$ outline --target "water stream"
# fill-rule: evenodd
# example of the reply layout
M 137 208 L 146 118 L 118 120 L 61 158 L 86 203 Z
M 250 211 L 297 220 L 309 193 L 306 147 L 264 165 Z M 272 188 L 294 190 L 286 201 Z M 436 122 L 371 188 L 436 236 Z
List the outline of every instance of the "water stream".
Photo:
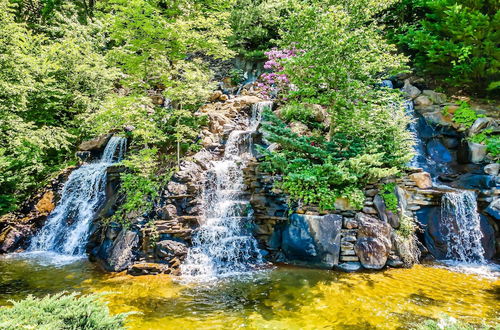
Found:
M 271 106 L 272 102 L 261 102 L 253 105 L 251 117 L 245 130 L 235 130 L 231 132 L 226 142 L 224 155 L 221 160 L 212 162 L 211 167 L 207 172 L 203 196 L 204 222 L 192 237 L 193 244 L 181 269 L 184 278 L 195 278 L 199 280 L 205 280 L 243 273 L 262 263 L 262 259 L 258 248 L 256 239 L 252 236 L 252 211 L 248 199 L 244 193 L 246 188 L 243 179 L 243 170 L 252 154 L 252 141 L 261 119 L 262 110 Z
M 105 199 L 105 192 L 107 168 L 116 162 L 121 160 L 126 150 L 126 139 L 119 137 L 111 137 L 104 150 L 100 160 L 83 165 L 71 173 L 63 188 L 61 199 L 54 210 L 49 216 L 44 226 L 33 238 L 27 252 L 50 252 L 70 256 L 80 256 L 84 254 L 88 237 L 90 226 L 99 208 Z
M 448 244 L 447 258 L 461 262 L 486 264 L 484 256 L 485 252 L 481 243 L 483 235 L 480 229 L 480 216 L 477 210 L 476 196 L 473 191 L 462 191 L 460 192 L 450 192 L 443 195 L 441 205 L 441 219 L 444 229 L 443 236 Z

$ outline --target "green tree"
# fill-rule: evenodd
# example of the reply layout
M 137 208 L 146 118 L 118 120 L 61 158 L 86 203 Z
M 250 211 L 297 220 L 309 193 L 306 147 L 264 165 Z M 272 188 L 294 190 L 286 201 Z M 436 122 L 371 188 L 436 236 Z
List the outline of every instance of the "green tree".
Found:
M 421 72 L 446 81 L 448 85 L 466 87 L 470 90 L 484 94 L 488 91 L 498 90 L 500 83 L 500 48 L 498 47 L 500 19 L 499 2 L 494 0 L 441 0 L 437 1 L 419 0 L 411 1 L 424 10 L 426 16 L 415 23 L 410 22 L 399 36 L 400 45 L 412 54 L 415 67 Z

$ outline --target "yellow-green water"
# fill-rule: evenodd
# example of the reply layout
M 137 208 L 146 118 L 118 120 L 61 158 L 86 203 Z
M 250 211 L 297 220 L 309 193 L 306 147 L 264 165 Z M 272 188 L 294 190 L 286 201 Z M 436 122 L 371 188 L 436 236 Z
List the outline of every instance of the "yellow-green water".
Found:
M 122 274 L 112 275 L 102 273 L 93 265 L 83 260 L 63 267 L 43 266 L 32 261 L 20 259 L 0 259 L 0 305 L 8 305 L 7 299 L 20 299 L 31 293 L 38 296 L 62 291 L 109 292 L 104 298 L 114 313 L 132 311 L 141 312 L 128 318 L 128 326 L 132 329 L 351 329 L 408 329 L 417 323 L 430 318 L 439 318 L 445 314 L 473 324 L 498 324 L 500 319 L 500 281 L 460 273 L 437 267 L 420 265 L 410 269 L 391 269 L 379 272 L 348 274 L 331 271 L 314 270 L 286 267 L 279 267 L 249 277 L 205 284 L 182 284 L 167 276 L 152 276 L 134 277 Z

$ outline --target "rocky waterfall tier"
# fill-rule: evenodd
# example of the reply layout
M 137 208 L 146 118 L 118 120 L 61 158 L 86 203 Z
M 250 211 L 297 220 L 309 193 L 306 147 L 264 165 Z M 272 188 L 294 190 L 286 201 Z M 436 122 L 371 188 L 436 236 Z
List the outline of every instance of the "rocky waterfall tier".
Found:
M 104 150 L 101 158 L 96 162 L 85 164 L 71 173 L 62 191 L 61 199 L 43 227 L 33 238 L 27 251 L 49 251 L 69 255 L 81 255 L 85 252 L 90 226 L 105 198 L 105 192 L 107 168 L 124 157 L 127 139 L 119 137 L 111 137 Z
M 244 130 L 235 130 L 230 133 L 225 146 L 224 159 L 217 161 L 213 161 L 207 171 L 202 200 L 203 214 L 200 228 L 195 231 L 192 240 L 192 245 L 181 268 L 184 277 L 207 279 L 223 276 L 237 274 L 247 271 L 251 268 L 262 263 L 262 259 L 255 239 L 252 235 L 252 216 L 253 212 L 245 195 L 246 188 L 243 181 L 243 168 L 247 165 L 248 159 L 253 157 L 253 137 L 260 122 L 262 112 L 273 105 L 269 102 L 260 102 L 252 105 L 252 114 L 249 119 L 248 128 Z

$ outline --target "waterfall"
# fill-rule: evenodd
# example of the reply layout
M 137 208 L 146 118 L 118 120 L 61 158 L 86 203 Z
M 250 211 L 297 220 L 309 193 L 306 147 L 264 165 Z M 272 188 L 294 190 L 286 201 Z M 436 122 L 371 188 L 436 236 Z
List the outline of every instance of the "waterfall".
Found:
M 27 251 L 49 251 L 67 255 L 83 255 L 86 247 L 90 226 L 98 210 L 105 198 L 106 175 L 108 167 L 122 159 L 126 150 L 126 139 L 119 137 L 111 137 L 104 150 L 100 160 L 93 163 L 85 164 L 72 172 L 63 188 L 61 199 L 54 210 L 49 216 L 44 226 L 37 235 L 33 238 Z
M 193 244 L 181 269 L 184 278 L 194 278 L 204 280 L 246 272 L 254 266 L 263 263 L 256 240 L 252 235 L 252 212 L 249 202 L 244 193 L 246 187 L 243 181 L 243 169 L 246 165 L 249 157 L 252 157 L 252 136 L 256 131 L 261 119 L 262 111 L 271 106 L 272 102 L 259 102 L 252 107 L 252 115 L 249 121 L 247 130 L 236 130 L 230 133 L 226 143 L 224 156 L 222 160 L 212 162 L 211 167 L 207 172 L 203 197 L 203 222 L 191 239 Z
M 447 244 L 447 258 L 457 261 L 468 263 L 476 263 L 485 264 L 484 251 L 481 241 L 483 236 L 480 226 L 480 216 L 477 209 L 476 197 L 474 191 L 461 191 L 459 192 L 450 192 L 443 195 L 441 206 L 441 232 Z

